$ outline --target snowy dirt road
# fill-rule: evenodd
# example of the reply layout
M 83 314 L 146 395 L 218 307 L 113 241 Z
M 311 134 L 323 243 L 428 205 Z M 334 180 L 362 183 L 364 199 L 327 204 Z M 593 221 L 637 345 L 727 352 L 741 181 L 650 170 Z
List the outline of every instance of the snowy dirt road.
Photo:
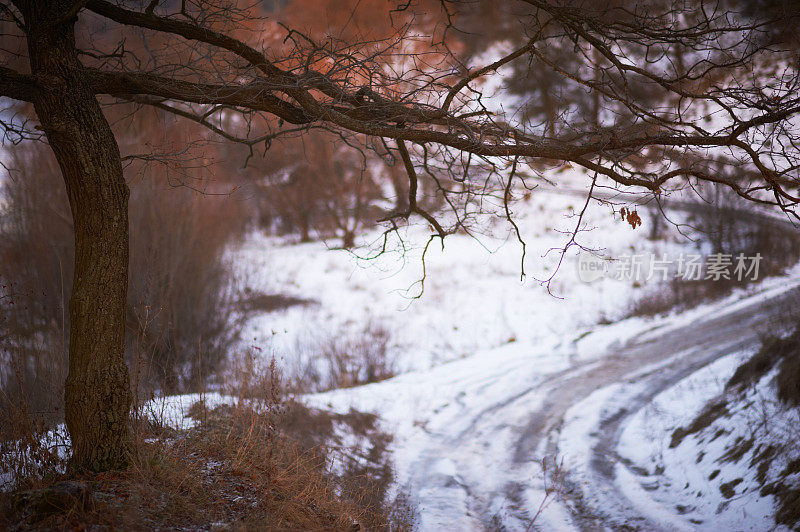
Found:
M 729 300 L 658 320 L 615 324 L 563 344 L 533 347 L 514 343 L 425 371 L 406 374 L 382 383 L 312 396 L 310 402 L 336 409 L 354 408 L 377 412 L 396 435 L 394 450 L 398 479 L 417 507 L 421 530 L 523 530 L 602 529 L 663 530 L 704 528 L 702 520 L 687 521 L 676 508 L 665 508 L 647 499 L 646 490 L 638 483 L 652 474 L 627 462 L 616 453 L 625 422 L 660 393 L 710 363 L 733 352 L 758 348 L 761 336 L 796 304 L 800 291 L 795 281 L 785 281 L 738 300 Z M 558 462 L 566 476 L 559 484 L 562 497 L 545 495 L 554 482 L 553 471 Z
M 690 321 L 676 325 L 667 324 L 636 335 L 607 352 L 600 365 L 589 372 L 563 378 L 554 384 L 543 411 L 546 417 L 547 451 L 552 457 L 568 452 L 570 435 L 561 426 L 570 424 L 568 410 L 579 411 L 589 402 L 596 408 L 602 403 L 587 458 L 582 465 L 582 486 L 573 486 L 572 499 L 578 509 L 575 522 L 583 529 L 596 529 L 606 525 L 646 530 L 707 529 L 708 523 L 686 521 L 681 518 L 679 509 L 660 507 L 646 497 L 645 490 L 633 484 L 649 475 L 616 454 L 623 428 L 628 420 L 660 393 L 720 358 L 736 352 L 757 350 L 765 333 L 784 322 L 797 302 L 800 291 L 795 285 L 768 291 L 727 306 L 718 307 Z M 542 437 L 542 431 L 534 427 L 530 438 L 521 437 L 520 444 Z

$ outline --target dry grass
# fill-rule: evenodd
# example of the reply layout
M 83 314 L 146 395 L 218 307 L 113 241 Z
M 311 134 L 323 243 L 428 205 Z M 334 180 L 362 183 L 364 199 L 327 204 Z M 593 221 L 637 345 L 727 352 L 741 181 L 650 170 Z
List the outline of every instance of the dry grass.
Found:
M 778 374 L 776 378 L 777 396 L 783 403 L 792 407 L 800 407 L 800 350 L 796 349 L 785 357 L 781 363 Z
M 685 437 L 689 435 L 698 433 L 707 428 L 717 420 L 729 414 L 727 402 L 723 399 L 718 401 L 709 402 L 687 427 L 679 427 L 674 430 L 669 447 L 674 448 L 681 444 Z
M 736 388 L 740 389 L 755 384 L 780 362 L 795 359 L 800 351 L 800 328 L 793 333 L 785 337 L 769 335 L 763 338 L 761 347 L 758 352 L 740 365 L 729 380 L 726 387 L 732 389 Z
M 391 339 L 391 333 L 381 325 L 369 323 L 362 329 L 354 331 L 320 334 L 308 341 L 298 341 L 291 358 L 296 362 L 288 378 L 293 390 L 300 392 L 320 392 L 338 388 L 344 388 L 377 382 L 394 377 L 396 373 L 396 361 L 389 347 Z
M 138 415 L 133 418 L 135 436 L 133 466 L 125 471 L 78 477 L 69 474 L 63 456 L 48 449 L 41 454 L 30 453 L 42 439 L 35 427 L 21 426 L 16 434 L 25 438 L 26 454 L 8 446 L 2 460 L 14 455 L 20 466 L 16 469 L 17 489 L 0 497 L 4 511 L 0 527 L 5 529 L 258 530 L 410 530 L 414 513 L 402 497 L 387 503 L 392 474 L 387 448 L 391 438 L 377 428 L 375 416 L 362 413 L 332 414 L 307 408 L 283 395 L 280 377 L 273 362 L 264 378 L 252 380 L 232 403 L 210 407 L 201 401 L 192 406 L 188 415 L 196 422 L 192 428 L 178 430 L 164 425 L 150 415 Z
M 681 311 L 693 308 L 703 303 L 714 301 L 726 297 L 737 287 L 746 287 L 749 283 L 744 280 L 740 282 L 735 280 L 684 280 L 680 278 L 674 278 L 667 282 L 661 283 L 631 303 L 630 307 L 624 317 L 651 317 L 675 310 Z

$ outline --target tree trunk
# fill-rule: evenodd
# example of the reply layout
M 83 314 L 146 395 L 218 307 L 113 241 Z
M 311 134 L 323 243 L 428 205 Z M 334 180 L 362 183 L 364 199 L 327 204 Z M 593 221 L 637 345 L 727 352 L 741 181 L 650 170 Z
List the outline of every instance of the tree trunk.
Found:
M 341 246 L 345 249 L 352 249 L 355 245 L 355 235 L 354 231 L 349 230 L 345 230 L 342 239 L 343 242 Z
M 74 19 L 66 16 L 75 2 L 62 0 L 36 1 L 27 2 L 25 12 L 31 68 L 39 86 L 34 107 L 63 174 L 73 217 L 75 236 L 75 264 L 72 295 L 69 305 L 70 327 L 69 371 L 65 387 L 65 420 L 72 442 L 73 466 L 80 470 L 100 471 L 125 467 L 129 461 L 129 413 L 131 398 L 129 375 L 124 359 L 124 323 L 129 255 L 128 199 L 129 193 L 123 174 L 119 150 L 110 127 L 85 77 L 81 72 L 75 44 Z
M 301 243 L 306 243 L 311 242 L 310 231 L 310 213 L 303 212 L 300 217 L 301 235 Z
M 387 166 L 388 171 L 395 194 L 395 212 L 404 212 L 409 208 L 408 187 L 408 177 L 400 160 L 397 160 L 393 166 Z

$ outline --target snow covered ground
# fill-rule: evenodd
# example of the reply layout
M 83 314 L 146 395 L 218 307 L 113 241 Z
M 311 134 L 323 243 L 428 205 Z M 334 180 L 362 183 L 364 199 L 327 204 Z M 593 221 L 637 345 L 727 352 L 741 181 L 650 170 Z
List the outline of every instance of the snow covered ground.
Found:
M 646 343 L 650 335 L 660 344 L 668 343 L 663 361 L 628 374 L 611 385 L 599 388 L 569 409 L 559 436 L 559 449 L 575 482 L 590 485 L 608 521 L 669 530 L 782 530 L 774 524 L 775 498 L 759 493 L 764 481 L 756 481 L 758 461 L 753 458 L 777 441 L 776 428 L 796 425 L 797 411 L 779 407 L 767 375 L 747 396 L 728 403 L 727 412 L 705 428 L 675 441 L 675 430 L 687 427 L 710 405 L 724 395 L 725 386 L 735 369 L 759 349 L 763 332 L 758 327 L 759 320 L 769 321 L 796 297 L 800 271 L 795 267 L 787 278 L 766 281 L 755 294 L 708 305 L 665 320 L 650 332 L 638 336 L 637 341 Z M 696 338 L 709 334 L 708 341 L 679 342 L 671 339 L 671 332 Z M 770 470 L 781 470 L 793 456 L 785 456 L 771 464 Z M 772 429 L 757 430 L 769 418 Z M 742 457 L 730 458 L 741 447 Z M 629 520 L 632 512 L 640 522 Z M 755 444 L 740 445 L 752 438 Z
M 399 371 L 425 369 L 484 350 L 512 343 L 531 347 L 590 330 L 596 323 L 612 321 L 626 312 L 632 300 L 649 288 L 644 281 L 619 280 L 605 277 L 589 284 L 578 279 L 579 248 L 571 248 L 548 290 L 543 282 L 551 277 L 559 259 L 559 249 L 565 245 L 577 223 L 575 212 L 582 208 L 584 199 L 578 194 L 564 195 L 541 189 L 515 206 L 515 216 L 527 245 L 524 280 L 520 281 L 522 250 L 505 221 L 495 218 L 485 224 L 486 233 L 477 239 L 460 234 L 447 237 L 444 250 L 435 242 L 426 255 L 424 291 L 420 282 L 423 277 L 422 248 L 430 235 L 426 226 L 413 226 L 402 235 L 408 250 L 404 253 L 393 251 L 371 259 L 379 230 L 364 238 L 365 247 L 352 252 L 327 248 L 323 243 L 287 244 L 282 239 L 255 234 L 231 257 L 245 286 L 256 292 L 279 293 L 318 302 L 250 318 L 242 334 L 244 350 L 253 346 L 291 366 L 298 345 L 316 338 L 358 333 L 369 323 L 384 326 L 391 335 L 390 354 L 398 360 Z M 634 253 L 674 254 L 693 246 L 673 228 L 667 238 L 654 241 L 647 239 L 650 213 L 639 210 L 645 225 L 634 230 L 607 206 L 593 205 L 589 209 L 577 242 L 610 259 Z M 572 181 L 577 185 L 586 181 L 576 174 Z
M 770 496 L 760 497 L 758 484 L 751 478 L 747 486 L 737 486 L 736 501 L 724 496 L 719 487 L 722 482 L 709 479 L 715 470 L 727 470 L 712 476 L 732 480 L 743 476 L 754 477 L 756 472 L 738 463 L 726 463 L 721 460 L 729 437 L 698 441 L 692 438 L 675 450 L 669 446 L 675 429 L 687 425 L 700 413 L 708 398 L 717 397 L 723 390 L 726 379 L 752 352 L 731 354 L 693 374 L 656 397 L 653 402 L 636 414 L 623 432 L 620 450 L 621 455 L 644 467 L 647 477 L 658 470 L 663 470 L 655 482 L 647 484 L 653 495 L 644 490 L 635 496 L 639 503 L 650 508 L 664 507 L 666 515 L 682 513 L 681 520 L 676 520 L 676 526 L 685 529 L 694 524 L 707 529 L 723 528 L 728 529 L 762 530 L 771 526 L 775 502 Z M 641 483 L 641 479 L 629 478 L 626 483 L 635 486 Z M 733 427 L 727 419 L 728 429 L 739 429 L 745 427 Z
M 623 431 L 619 451 L 623 457 L 640 466 L 643 476 L 633 479 L 632 484 L 649 484 L 649 492 L 642 492 L 641 503 L 650 507 L 675 508 L 681 515 L 683 528 L 690 526 L 697 529 L 760 530 L 771 529 L 778 500 L 772 495 L 761 491 L 765 484 L 775 480 L 793 459 L 797 459 L 797 438 L 800 419 L 797 409 L 788 408 L 777 400 L 773 383 L 776 371 L 769 372 L 743 394 L 731 393 L 725 386 L 737 367 L 754 354 L 751 349 L 727 356 L 691 375 L 673 387 L 656 396 L 652 402 L 634 416 Z M 681 438 L 676 438 L 675 431 L 692 425 L 699 416 L 709 424 Z M 702 414 L 711 410 L 720 409 L 720 416 Z
M 307 396 L 307 403 L 345 413 L 351 408 L 379 414 L 385 429 L 396 436 L 392 447 L 399 489 L 407 492 L 416 506 L 421 530 L 494 528 L 560 530 L 613 524 L 665 529 L 712 529 L 716 518 L 730 530 L 769 528 L 768 499 L 758 498 L 738 504 L 739 496 L 722 505 L 719 489 L 702 502 L 687 504 L 677 484 L 692 452 L 680 449 L 669 456 L 674 466 L 665 469 L 664 439 L 699 410 L 746 353 L 751 353 L 759 341 L 753 322 L 800 280 L 800 270 L 738 291 L 723 301 L 657 319 L 629 318 L 621 321 L 632 301 L 653 289 L 647 282 L 607 278 L 584 284 L 577 276 L 579 250 L 571 249 L 548 291 L 542 281 L 550 277 L 559 258 L 556 250 L 566 243 L 583 203 L 580 195 L 540 190 L 514 208 L 527 245 L 526 278 L 520 282 L 520 247 L 502 221 L 493 222 L 479 241 L 462 234 L 447 238 L 444 251 L 433 245 L 426 258 L 424 291 L 420 291 L 421 268 L 420 249 L 429 236 L 425 227 L 412 227 L 403 235 L 411 250 L 402 255 L 390 253 L 368 260 L 370 236 L 365 251 L 330 250 L 318 243 L 295 245 L 254 234 L 234 256 L 241 280 L 253 291 L 288 295 L 317 302 L 251 318 L 245 327 L 243 349 L 256 346 L 266 357 L 273 355 L 291 368 L 302 341 L 353 333 L 375 322 L 390 331 L 390 354 L 398 360 L 399 376 L 379 383 Z M 580 243 L 611 259 L 634 253 L 675 254 L 697 248 L 673 228 L 656 240 L 648 239 L 649 213 L 640 208 L 644 226 L 634 230 L 607 206 L 592 206 L 584 222 L 591 232 L 581 233 Z M 612 465 L 596 471 L 599 452 Z M 620 421 L 611 432 L 605 429 L 611 415 Z M 558 465 L 567 473 L 562 481 Z M 680 221 L 681 213 L 668 213 Z

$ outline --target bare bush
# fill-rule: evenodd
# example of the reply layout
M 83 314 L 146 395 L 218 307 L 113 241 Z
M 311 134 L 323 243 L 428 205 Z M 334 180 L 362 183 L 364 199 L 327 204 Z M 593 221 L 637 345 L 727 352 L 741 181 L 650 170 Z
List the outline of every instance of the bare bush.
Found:
M 369 323 L 365 328 L 354 332 L 325 335 L 304 342 L 298 341 L 291 356 L 295 365 L 291 375 L 291 384 L 294 389 L 306 392 L 318 392 L 332 389 L 349 387 L 376 382 L 390 378 L 396 374 L 395 359 L 388 348 L 390 340 L 390 332 L 381 326 Z
M 710 247 L 710 253 L 743 254 L 750 257 L 758 253 L 764 257 L 760 271 L 762 275 L 774 275 L 782 273 L 786 268 L 795 264 L 800 260 L 800 231 L 787 231 L 785 226 L 780 226 L 762 211 L 740 205 L 733 193 L 729 191 L 715 188 L 710 191 L 706 203 L 699 204 L 688 219 L 689 224 L 700 233 L 700 241 Z
M 131 267 L 128 320 L 129 331 L 128 344 L 129 364 L 134 368 L 141 359 L 149 366 L 150 384 L 160 386 L 167 392 L 199 389 L 200 385 L 215 374 L 237 337 L 235 305 L 238 293 L 223 257 L 227 244 L 241 232 L 242 213 L 236 211 L 234 203 L 223 198 L 203 196 L 186 189 L 165 191 L 165 186 L 149 180 L 141 182 L 132 192 L 131 226 L 138 228 L 131 233 Z
M 9 150 L 17 167 L 24 167 L 26 171 L 10 173 L 2 193 L 4 200 L 0 230 L 0 320 L 4 329 L 0 336 L 0 410 L 10 413 L 20 410 L 36 418 L 36 422 L 60 418 L 64 380 L 67 366 L 68 320 L 66 309 L 70 294 L 73 263 L 71 216 L 62 187 L 54 187 L 58 182 L 58 169 L 53 156 L 31 151 Z
M 323 237 L 341 237 L 343 247 L 352 247 L 358 232 L 375 224 L 379 211 L 375 204 L 383 197 L 374 169 L 383 163 L 340 141 L 332 133 L 310 132 L 305 137 L 288 139 L 277 143 L 273 150 L 274 156 L 264 163 L 267 178 L 259 184 L 262 199 L 262 224 L 284 233 L 298 233 L 302 242 L 311 241 L 313 231 Z
M 715 300 L 729 295 L 734 288 L 746 286 L 767 276 L 781 274 L 800 260 L 800 231 L 788 230 L 773 219 L 758 211 L 744 209 L 736 204 L 731 195 L 715 190 L 713 200 L 708 204 L 698 204 L 689 217 L 689 224 L 698 232 L 697 247 L 709 254 L 724 254 L 732 256 L 761 257 L 757 280 L 747 276 L 740 278 L 732 275 L 728 278 L 691 280 L 675 277 L 657 286 L 632 303 L 626 316 L 652 316 L 675 309 L 680 310 L 691 308 L 701 303 Z

